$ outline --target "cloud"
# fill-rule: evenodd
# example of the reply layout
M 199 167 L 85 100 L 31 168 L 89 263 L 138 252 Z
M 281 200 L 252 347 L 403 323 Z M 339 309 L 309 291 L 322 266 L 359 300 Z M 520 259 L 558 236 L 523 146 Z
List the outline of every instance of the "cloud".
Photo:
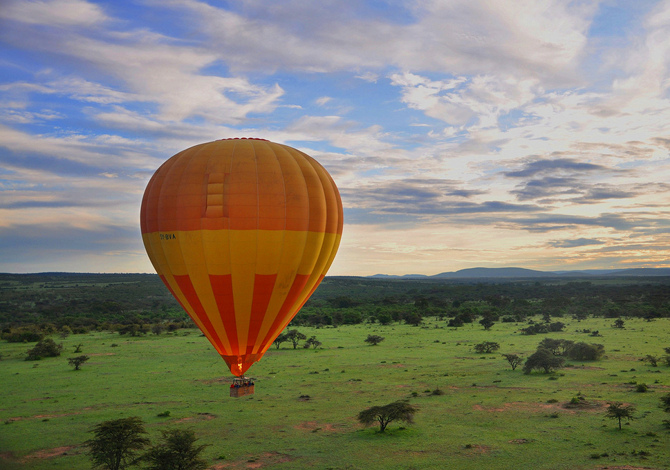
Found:
M 62 27 L 82 26 L 91 27 L 109 20 L 103 9 L 96 5 L 83 0 L 8 0 L 3 2 L 2 9 L 0 9 L 0 18 L 31 24 Z
M 242 70 L 300 70 L 318 72 L 385 68 L 389 64 L 401 69 L 451 73 L 479 74 L 494 69 L 510 74 L 553 76 L 560 80 L 571 75 L 574 62 L 584 49 L 589 20 L 595 12 L 595 2 L 566 3 L 559 1 L 538 1 L 524 0 L 504 5 L 480 0 L 444 2 L 435 0 L 418 3 L 409 7 L 403 21 L 367 15 L 361 2 L 321 2 L 317 5 L 308 5 L 303 2 L 280 2 L 270 6 L 261 2 L 249 2 L 234 6 L 235 11 L 216 7 L 196 0 L 180 1 L 160 2 L 193 17 L 211 43 L 211 49 L 221 51 L 222 58 L 233 67 Z
M 594 239 L 579 238 L 577 239 L 571 239 L 555 240 L 550 242 L 549 245 L 554 248 L 572 248 L 584 246 L 597 245 L 602 245 L 606 243 L 602 241 Z

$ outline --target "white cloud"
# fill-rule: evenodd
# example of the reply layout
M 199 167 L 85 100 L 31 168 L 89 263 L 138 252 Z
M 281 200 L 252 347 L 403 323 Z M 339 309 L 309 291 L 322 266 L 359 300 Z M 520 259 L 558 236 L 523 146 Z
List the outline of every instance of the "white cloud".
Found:
M 80 26 L 93 26 L 109 19 L 99 6 L 83 0 L 8 0 L 2 2 L 2 8 L 0 8 L 0 18 L 31 24 L 65 27 Z

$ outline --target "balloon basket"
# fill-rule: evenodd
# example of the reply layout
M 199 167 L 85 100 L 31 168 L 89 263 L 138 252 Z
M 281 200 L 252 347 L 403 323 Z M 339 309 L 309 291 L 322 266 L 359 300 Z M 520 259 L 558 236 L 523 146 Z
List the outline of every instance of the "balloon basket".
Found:
M 235 397 L 235 398 L 254 394 L 254 383 L 253 379 L 245 377 L 235 377 L 230 387 L 230 397 Z

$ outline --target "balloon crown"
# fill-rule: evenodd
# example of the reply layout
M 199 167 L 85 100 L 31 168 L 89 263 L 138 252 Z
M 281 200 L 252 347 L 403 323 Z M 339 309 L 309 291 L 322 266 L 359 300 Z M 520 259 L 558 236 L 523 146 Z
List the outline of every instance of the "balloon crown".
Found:
M 222 140 L 250 140 L 269 141 L 266 139 L 259 138 L 245 137 L 233 137 L 235 138 L 231 138 L 219 139 Z

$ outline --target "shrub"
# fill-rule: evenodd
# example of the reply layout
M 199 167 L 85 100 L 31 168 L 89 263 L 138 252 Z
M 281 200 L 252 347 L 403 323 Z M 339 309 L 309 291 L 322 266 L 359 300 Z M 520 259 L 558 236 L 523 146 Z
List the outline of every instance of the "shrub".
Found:
M 579 342 L 569 347 L 566 352 L 566 355 L 569 359 L 579 361 L 587 361 L 598 360 L 604 355 L 605 351 L 603 344 L 588 344 L 583 342 Z
M 60 356 L 63 346 L 62 344 L 56 344 L 52 338 L 46 338 L 37 343 L 34 348 L 28 350 L 26 360 L 39 360 L 46 357 L 55 357 Z
M 564 359 L 553 354 L 547 349 L 540 348 L 537 351 L 527 358 L 523 368 L 525 374 L 529 374 L 534 370 L 543 370 L 546 374 L 552 371 L 563 367 Z

